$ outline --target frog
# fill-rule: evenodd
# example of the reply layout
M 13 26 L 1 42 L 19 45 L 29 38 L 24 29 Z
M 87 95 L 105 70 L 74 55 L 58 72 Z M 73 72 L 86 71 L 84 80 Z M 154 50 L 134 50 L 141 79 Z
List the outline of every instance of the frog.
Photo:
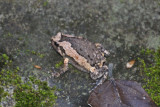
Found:
M 57 52 L 63 57 L 64 61 L 63 67 L 61 68 L 59 72 L 55 72 L 51 74 L 55 77 L 59 77 L 62 73 L 63 75 L 67 70 L 68 72 L 68 64 L 71 64 L 78 69 L 85 72 L 90 73 L 90 77 L 94 80 L 96 80 L 100 78 L 102 78 L 102 80 L 105 80 L 107 77 L 108 72 L 108 68 L 106 64 L 106 55 L 107 57 L 110 53 L 99 43 L 93 43 L 86 39 L 86 38 L 80 36 L 76 36 L 60 33 L 62 32 L 58 32 L 56 36 L 52 36 L 51 39 L 51 44 L 53 48 Z

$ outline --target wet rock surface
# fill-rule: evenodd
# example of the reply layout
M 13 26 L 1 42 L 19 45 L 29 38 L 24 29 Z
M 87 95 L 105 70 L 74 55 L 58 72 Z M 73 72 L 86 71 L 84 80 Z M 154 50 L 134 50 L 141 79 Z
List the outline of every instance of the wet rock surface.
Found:
M 160 2 L 157 0 L 119 0 L 121 1 L 114 0 L 110 0 L 106 1 L 102 0 L 94 0 L 90 1 L 84 0 L 68 0 L 64 2 L 63 0 L 24 0 L 26 1 L 18 0 L 0 0 L 0 52 L 8 54 L 13 59 L 15 66 L 19 66 L 21 70 L 20 76 L 21 75 L 26 77 L 30 75 L 35 75 L 43 80 L 48 80 L 51 86 L 55 85 L 62 90 L 58 93 L 57 107 L 87 107 L 87 101 L 89 92 L 94 86 L 95 81 L 91 80 L 89 74 L 78 71 L 72 67 L 69 71 L 59 78 L 52 78 L 50 74 L 52 67 L 57 63 L 62 60 L 61 56 L 56 53 L 51 47 L 49 43 L 51 36 L 56 35 L 58 31 L 68 34 L 73 34 L 77 36 L 82 36 L 93 42 L 98 42 L 102 44 L 105 48 L 111 52 L 111 55 L 107 58 L 108 62 L 112 62 L 115 66 L 114 71 L 114 77 L 118 79 L 122 79 L 135 80 L 140 81 L 138 74 L 137 63 L 130 69 L 125 68 L 126 63 L 130 60 L 135 59 L 139 56 L 139 53 L 142 48 L 157 48 L 160 44 Z M 34 65 L 38 65 L 42 67 L 42 69 L 38 69 L 34 68 Z

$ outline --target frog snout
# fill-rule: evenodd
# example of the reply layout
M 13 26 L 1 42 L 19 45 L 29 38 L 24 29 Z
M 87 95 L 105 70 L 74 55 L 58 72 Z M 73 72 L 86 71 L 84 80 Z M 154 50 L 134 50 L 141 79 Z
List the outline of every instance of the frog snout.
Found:
M 51 40 L 52 41 L 53 41 L 57 42 L 61 40 L 61 35 L 63 34 L 59 32 L 58 34 L 57 32 L 57 35 L 52 37 Z
M 54 37 L 55 36 L 51 37 L 50 41 L 52 41 L 50 42 L 54 41 Z

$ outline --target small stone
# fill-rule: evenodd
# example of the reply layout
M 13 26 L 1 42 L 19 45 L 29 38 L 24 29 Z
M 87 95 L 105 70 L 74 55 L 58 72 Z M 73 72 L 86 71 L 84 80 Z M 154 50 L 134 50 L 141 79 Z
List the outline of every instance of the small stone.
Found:
M 83 92 L 82 95 L 86 95 L 88 94 Z

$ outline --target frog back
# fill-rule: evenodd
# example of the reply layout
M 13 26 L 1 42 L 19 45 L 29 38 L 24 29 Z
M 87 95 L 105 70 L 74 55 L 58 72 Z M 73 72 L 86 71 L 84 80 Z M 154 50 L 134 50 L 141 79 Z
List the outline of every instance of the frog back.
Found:
M 105 57 L 104 57 L 102 52 L 95 46 L 96 45 L 86 39 L 85 39 L 81 37 L 72 36 L 74 37 L 68 37 L 64 35 L 62 35 L 61 41 L 65 41 L 70 43 L 72 48 L 75 50 L 76 50 L 76 51 L 78 54 L 86 59 L 87 59 L 88 63 L 90 63 L 91 66 L 95 66 L 97 69 L 96 65 L 100 63 L 105 60 Z

